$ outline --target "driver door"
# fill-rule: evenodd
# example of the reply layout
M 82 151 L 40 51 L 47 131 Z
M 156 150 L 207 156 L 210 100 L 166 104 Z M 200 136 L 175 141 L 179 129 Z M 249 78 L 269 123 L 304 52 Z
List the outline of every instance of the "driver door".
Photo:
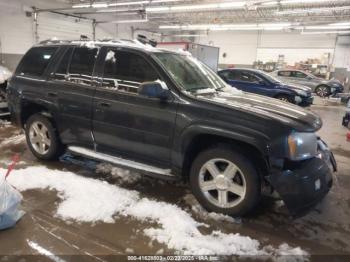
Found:
M 163 167 L 167 167 L 170 162 L 170 152 L 173 136 L 177 105 L 172 97 L 166 101 L 161 100 L 138 95 L 137 90 L 141 83 L 162 79 L 147 57 L 140 52 L 112 47 L 104 47 L 101 53 L 104 62 L 101 86 L 97 88 L 94 100 L 93 115 L 93 133 L 97 146 L 97 151 L 138 161 L 143 161 Z

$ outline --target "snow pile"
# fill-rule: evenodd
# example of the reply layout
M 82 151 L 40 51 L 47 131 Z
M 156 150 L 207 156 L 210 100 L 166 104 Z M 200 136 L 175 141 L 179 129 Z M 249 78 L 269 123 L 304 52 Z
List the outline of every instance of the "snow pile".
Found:
M 192 211 L 196 214 L 202 219 L 206 220 L 207 219 L 211 219 L 216 221 L 234 223 L 238 224 L 242 222 L 240 218 L 234 218 L 230 216 L 213 212 L 209 212 L 202 207 L 194 197 L 192 194 L 188 194 L 183 197 L 184 202 L 189 206 L 190 206 Z
M 25 141 L 25 135 L 21 134 L 17 135 L 15 135 L 9 138 L 8 138 L 0 143 L 0 147 L 2 146 L 11 145 L 9 144 L 14 144 L 16 145 L 21 143 Z
M 9 179 L 10 183 L 20 190 L 37 189 L 35 188 L 57 190 L 62 201 L 58 206 L 57 215 L 64 219 L 73 219 L 78 221 L 91 222 L 101 221 L 106 222 L 113 222 L 115 216 L 130 216 L 140 220 L 159 224 L 160 227 L 144 229 L 144 233 L 152 239 L 164 244 L 184 254 L 250 255 L 271 255 L 278 256 L 284 254 L 308 254 L 299 248 L 293 249 L 286 244 L 278 249 L 268 246 L 268 248 L 261 247 L 257 240 L 238 234 L 227 234 L 219 231 L 215 231 L 209 234 L 203 234 L 199 228 L 208 226 L 193 219 L 190 214 L 175 205 L 140 197 L 138 192 L 121 188 L 99 180 L 79 176 L 73 173 L 56 170 L 51 170 L 45 167 L 30 167 L 25 169 L 14 170 Z M 0 168 L 0 172 L 5 171 Z
M 117 179 L 118 183 L 123 184 L 133 184 L 138 181 L 142 178 L 142 176 L 136 172 L 134 172 L 129 170 L 116 167 L 110 164 L 105 163 L 101 163 L 96 166 L 96 171 L 97 173 L 106 174 L 110 174 L 113 178 Z
M 11 125 L 11 121 L 10 123 L 9 121 L 0 119 L 0 127 L 1 127 L 5 126 L 6 127 Z

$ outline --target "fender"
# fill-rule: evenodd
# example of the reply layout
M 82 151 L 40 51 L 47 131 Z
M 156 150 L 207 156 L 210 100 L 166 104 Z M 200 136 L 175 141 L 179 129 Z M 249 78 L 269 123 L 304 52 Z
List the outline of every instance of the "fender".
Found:
M 194 124 L 187 127 L 182 130 L 181 134 L 174 139 L 174 148 L 173 163 L 175 168 L 181 168 L 184 161 L 185 154 L 188 147 L 195 137 L 199 135 L 213 135 L 218 136 L 224 138 L 235 140 L 239 142 L 247 144 L 255 148 L 264 157 L 269 155 L 269 142 L 270 138 L 257 130 L 253 130 L 242 126 L 237 126 L 236 131 L 234 128 L 230 129 L 230 130 L 197 123 L 199 124 Z

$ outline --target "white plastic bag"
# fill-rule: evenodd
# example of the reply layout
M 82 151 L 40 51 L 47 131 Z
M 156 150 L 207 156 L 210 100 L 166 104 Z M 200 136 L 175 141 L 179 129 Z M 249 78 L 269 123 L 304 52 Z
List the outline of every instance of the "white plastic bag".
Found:
M 22 198 L 23 198 L 21 194 L 7 182 L 5 178 L 1 178 L 0 187 L 0 230 L 8 228 L 13 227 L 19 219 L 23 216 L 25 212 L 19 209 Z

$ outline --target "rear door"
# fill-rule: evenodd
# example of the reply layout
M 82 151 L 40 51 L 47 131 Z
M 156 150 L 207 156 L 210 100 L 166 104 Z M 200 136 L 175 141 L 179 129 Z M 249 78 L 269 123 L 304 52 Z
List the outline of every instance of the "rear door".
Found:
M 279 78 L 283 80 L 288 82 L 293 81 L 292 72 L 289 70 L 281 70 L 277 72 L 278 79 Z
M 296 83 L 307 86 L 312 87 L 314 87 L 314 83 L 308 77 L 308 75 L 301 71 L 292 71 L 292 77 Z
M 165 167 L 169 166 L 170 160 L 170 152 L 175 121 L 177 104 L 173 98 L 163 101 L 138 95 L 137 91 L 141 83 L 150 81 L 154 81 L 162 78 L 147 55 L 133 50 L 110 47 L 102 49 L 101 55 L 104 57 L 104 68 L 102 74 L 103 79 L 102 84 L 96 91 L 93 114 L 93 132 L 97 145 L 97 151 L 116 155 L 120 155 L 127 158 L 153 163 L 161 167 Z
M 57 103 L 59 107 L 59 129 L 61 137 L 63 143 L 79 145 L 89 147 L 93 147 L 93 140 L 91 131 L 92 111 L 92 105 L 95 88 L 93 82 L 93 76 L 94 66 L 98 50 L 97 48 L 77 47 L 67 47 L 55 71 L 51 73 L 46 92 L 48 97 L 50 97 L 53 103 Z

